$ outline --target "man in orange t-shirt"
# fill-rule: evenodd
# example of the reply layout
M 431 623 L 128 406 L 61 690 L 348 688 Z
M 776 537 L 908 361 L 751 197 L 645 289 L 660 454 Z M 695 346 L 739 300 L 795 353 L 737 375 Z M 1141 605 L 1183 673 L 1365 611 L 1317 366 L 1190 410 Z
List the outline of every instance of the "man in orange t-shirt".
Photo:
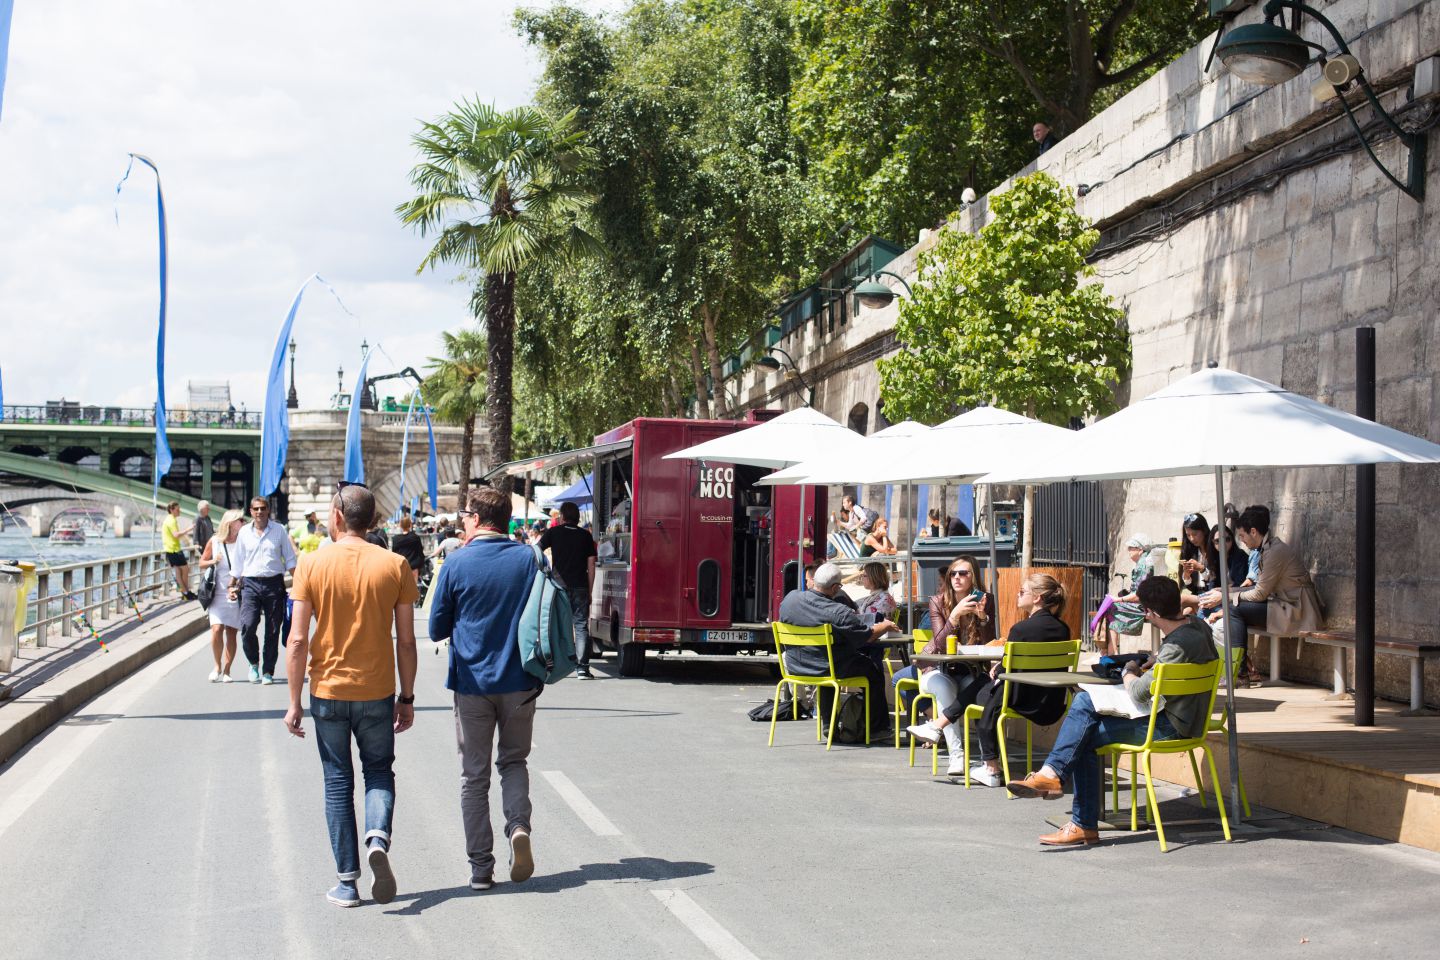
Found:
M 394 801 L 394 737 L 414 724 L 414 682 L 417 666 L 413 613 L 418 590 L 405 559 L 363 539 L 376 514 L 373 494 L 361 484 L 342 484 L 331 504 L 330 548 L 306 554 L 294 574 L 292 624 L 288 643 L 287 670 L 290 704 L 284 720 L 290 734 L 303 738 L 301 695 L 309 657 L 311 708 L 324 775 L 327 823 L 340 883 L 326 894 L 329 902 L 346 907 L 358 905 L 359 853 L 353 795 L 352 736 L 359 750 L 365 783 L 366 856 L 372 873 L 372 899 L 383 904 L 393 900 L 397 885 L 388 857 Z M 396 698 L 397 665 L 400 691 Z M 313 615 L 316 630 L 309 634 Z

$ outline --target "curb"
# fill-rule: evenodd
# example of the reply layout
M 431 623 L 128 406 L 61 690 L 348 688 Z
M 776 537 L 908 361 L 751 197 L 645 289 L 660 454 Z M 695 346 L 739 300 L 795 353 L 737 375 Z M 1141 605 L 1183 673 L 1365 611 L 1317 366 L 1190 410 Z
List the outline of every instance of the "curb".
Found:
M 109 654 L 97 654 L 51 681 L 27 691 L 17 700 L 6 701 L 0 709 L 0 764 L 6 763 L 30 743 L 84 704 L 154 661 L 190 641 L 206 635 L 209 617 L 204 610 L 191 607 L 155 625 L 153 632 L 138 638 L 140 642 Z

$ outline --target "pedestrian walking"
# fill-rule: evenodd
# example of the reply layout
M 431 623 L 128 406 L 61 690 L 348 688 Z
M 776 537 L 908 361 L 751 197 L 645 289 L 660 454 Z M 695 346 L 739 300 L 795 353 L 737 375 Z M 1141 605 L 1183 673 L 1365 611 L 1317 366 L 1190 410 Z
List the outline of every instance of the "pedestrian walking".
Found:
M 195 600 L 197 595 L 190 590 L 188 560 L 180 538 L 190 533 L 193 527 L 180 528 L 180 504 L 176 501 L 172 501 L 167 504 L 166 509 L 168 515 L 161 528 L 162 550 L 173 573 L 178 589 L 185 600 Z
M 425 561 L 425 552 L 420 536 L 414 532 L 411 518 L 407 515 L 400 518 L 400 532 L 390 539 L 390 550 L 405 559 L 418 585 L 421 570 Z
M 549 551 L 551 567 L 566 586 L 572 606 L 575 644 L 577 653 L 576 677 L 580 679 L 594 679 L 589 667 L 588 618 L 595 574 L 597 550 L 593 535 L 579 526 L 579 510 L 575 503 L 566 501 L 558 508 L 562 525 L 549 527 L 541 536 L 538 544 L 541 549 Z
M 197 507 L 197 517 L 193 527 L 192 540 L 196 547 L 203 550 L 215 534 L 215 529 L 210 517 L 211 503 L 206 500 L 200 500 Z
M 454 710 L 461 767 L 461 807 L 472 890 L 491 889 L 495 862 L 488 796 L 492 762 L 499 771 L 506 835 L 510 849 L 510 879 L 516 883 L 528 879 L 535 870 L 531 848 L 531 807 L 527 764 L 540 681 L 523 670 L 517 636 L 519 622 L 538 568 L 533 550 L 506 537 L 511 508 L 509 497 L 491 487 L 472 489 L 460 513 L 468 542 L 443 563 L 435 588 L 429 629 L 432 640 L 451 639 L 447 687 L 454 692 Z
M 231 583 L 239 587 L 242 648 L 250 664 L 249 679 L 252 683 L 274 684 L 273 674 L 278 657 L 278 643 L 286 609 L 285 574 L 296 567 L 296 554 L 289 537 L 279 523 L 271 522 L 268 499 L 256 496 L 249 505 L 253 523 L 245 525 L 238 535 L 232 556 Z M 262 615 L 265 621 L 263 657 L 258 643 L 258 631 Z
M 230 673 L 237 650 L 237 633 L 241 623 L 238 591 L 230 586 L 233 577 L 231 559 L 244 517 L 239 509 L 230 509 L 222 517 L 219 529 L 205 545 L 199 564 L 201 569 L 216 567 L 215 583 L 216 589 L 208 611 L 215 668 L 209 675 L 210 682 L 233 683 Z
M 342 486 L 331 502 L 331 549 L 308 554 L 296 570 L 293 588 L 293 613 L 287 653 L 287 673 L 290 702 L 284 721 L 290 734 L 303 738 L 301 697 L 308 665 L 311 690 L 310 707 L 324 779 L 326 821 L 339 883 L 327 893 L 327 900 L 341 907 L 359 905 L 360 854 L 353 795 L 352 739 L 359 753 L 364 781 L 365 852 L 372 879 L 371 896 L 378 903 L 389 903 L 396 894 L 396 879 L 389 859 L 395 798 L 394 737 L 413 726 L 417 661 L 413 617 L 417 588 L 404 560 L 396 554 L 374 548 L 362 535 L 372 521 L 376 502 L 370 491 L 357 483 Z

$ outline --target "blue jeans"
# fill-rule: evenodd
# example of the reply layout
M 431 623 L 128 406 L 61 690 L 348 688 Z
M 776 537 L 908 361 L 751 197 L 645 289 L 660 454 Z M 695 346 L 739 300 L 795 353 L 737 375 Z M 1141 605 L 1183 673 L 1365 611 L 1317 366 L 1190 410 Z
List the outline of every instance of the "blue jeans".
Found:
M 567 588 L 572 607 L 573 636 L 578 665 L 588 669 L 589 659 L 588 617 L 590 601 L 590 590 L 586 588 Z
M 1098 714 L 1087 691 L 1080 691 L 1074 697 L 1046 762 L 1062 781 L 1072 775 L 1074 795 L 1072 817 L 1076 825 L 1087 830 L 1096 830 L 1103 786 L 1101 761 L 1095 752 L 1097 748 L 1114 743 L 1143 743 L 1150 718 L 1133 719 Z M 1178 735 L 1163 711 L 1156 720 L 1155 739 L 1174 739 Z
M 389 849 L 395 792 L 393 767 L 394 757 L 394 696 L 366 701 L 341 701 L 311 695 L 311 710 L 324 775 L 326 820 L 339 880 L 353 880 L 361 876 L 354 801 L 354 773 L 351 760 L 351 735 L 359 749 L 365 785 L 365 841 L 378 837 Z
M 902 679 L 918 680 L 918 667 L 911 665 L 895 671 L 892 680 L 892 684 Z M 918 694 L 918 690 L 914 688 L 909 688 L 898 693 L 907 716 L 908 715 L 911 704 Z

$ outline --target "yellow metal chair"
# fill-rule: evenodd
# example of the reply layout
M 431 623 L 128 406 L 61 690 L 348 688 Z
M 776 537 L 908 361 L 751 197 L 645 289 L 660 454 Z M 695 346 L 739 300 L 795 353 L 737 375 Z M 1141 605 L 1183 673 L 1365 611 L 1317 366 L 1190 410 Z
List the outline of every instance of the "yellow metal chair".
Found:
M 1082 640 L 1007 643 L 1004 650 L 1001 673 L 1035 671 L 1074 671 L 1077 667 Z M 1011 682 L 1005 680 L 1002 691 L 1002 706 L 997 719 L 997 731 L 1004 782 L 1012 781 L 1008 760 L 1004 724 L 1006 720 L 1016 719 L 1025 722 L 1026 738 L 1026 776 L 1033 770 L 1033 724 L 1009 706 L 1011 698 Z M 978 721 L 984 709 L 980 704 L 972 704 L 966 708 L 963 718 L 964 765 L 965 769 L 964 783 L 966 788 L 970 787 L 969 771 L 971 766 L 970 728 L 972 719 Z M 1067 690 L 1066 696 L 1067 706 L 1071 694 Z
M 834 692 L 827 735 L 823 732 L 818 702 L 816 711 L 817 741 L 824 740 L 828 751 L 832 746 L 842 687 L 859 687 L 862 691 L 867 712 L 866 731 L 866 745 L 870 742 L 868 715 L 869 698 L 874 694 L 869 688 L 868 680 L 863 677 L 837 677 L 834 664 L 832 627 L 827 624 L 816 627 L 803 627 L 772 621 L 772 629 L 775 640 L 781 678 L 776 685 L 773 701 L 778 706 L 782 687 L 787 684 L 797 686 L 830 687 Z M 796 675 L 790 672 L 784 654 L 785 647 L 821 647 L 825 649 L 828 666 L 827 674 L 819 676 Z M 773 747 L 778 707 L 772 713 L 768 745 Z
M 918 670 L 916 678 L 904 678 L 893 682 L 894 694 L 894 706 L 893 711 L 895 748 L 900 749 L 901 720 L 906 716 L 903 704 L 902 692 L 919 689 Z M 913 643 L 913 653 L 920 653 L 933 637 L 932 630 L 917 628 L 912 631 Z M 914 700 L 910 711 L 911 723 L 915 722 Z M 929 698 L 928 694 L 917 694 L 916 701 L 923 697 Z M 911 766 L 913 766 L 913 742 L 911 752 Z M 889 667 L 889 662 L 887 657 L 887 670 Z M 893 680 L 893 669 L 890 675 Z
M 1134 772 L 1134 759 L 1138 757 L 1143 769 L 1147 799 L 1147 808 L 1155 826 L 1163 854 L 1168 849 L 1153 785 L 1151 758 L 1154 754 L 1186 753 L 1194 764 L 1193 750 L 1203 751 L 1209 766 L 1225 839 L 1229 842 L 1231 835 L 1213 755 L 1206 738 L 1208 731 L 1195 738 L 1160 740 L 1154 738 L 1155 727 L 1164 699 L 1192 695 L 1207 695 L 1206 716 L 1212 714 L 1223 662 L 1218 659 L 1206 664 L 1163 663 L 1156 666 L 1151 691 L 1152 697 L 1150 717 L 1145 742 L 1138 744 L 1110 744 L 1099 748 L 1096 754 L 1117 758 L 1124 753 L 1132 756 L 1131 798 L 1131 830 L 1138 829 L 1137 787 Z M 1118 813 L 1118 779 L 1113 784 L 1115 806 Z M 1118 770 L 1118 761 L 1111 770 Z
M 1215 704 L 1216 709 L 1212 714 L 1207 725 L 1207 733 L 1226 733 L 1226 715 L 1217 693 Z M 1245 652 L 1244 648 L 1232 648 L 1232 663 L 1231 676 L 1232 682 L 1238 681 L 1244 662 Z M 1201 774 L 1193 752 L 1189 756 L 1202 809 L 1207 806 Z M 1237 772 L 1237 783 L 1245 817 L 1252 816 L 1243 781 L 1243 773 Z M 1112 768 L 1112 776 L 1118 771 Z M 1134 774 L 1132 758 L 1132 780 Z M 1115 762 L 1118 766 L 1118 755 Z

